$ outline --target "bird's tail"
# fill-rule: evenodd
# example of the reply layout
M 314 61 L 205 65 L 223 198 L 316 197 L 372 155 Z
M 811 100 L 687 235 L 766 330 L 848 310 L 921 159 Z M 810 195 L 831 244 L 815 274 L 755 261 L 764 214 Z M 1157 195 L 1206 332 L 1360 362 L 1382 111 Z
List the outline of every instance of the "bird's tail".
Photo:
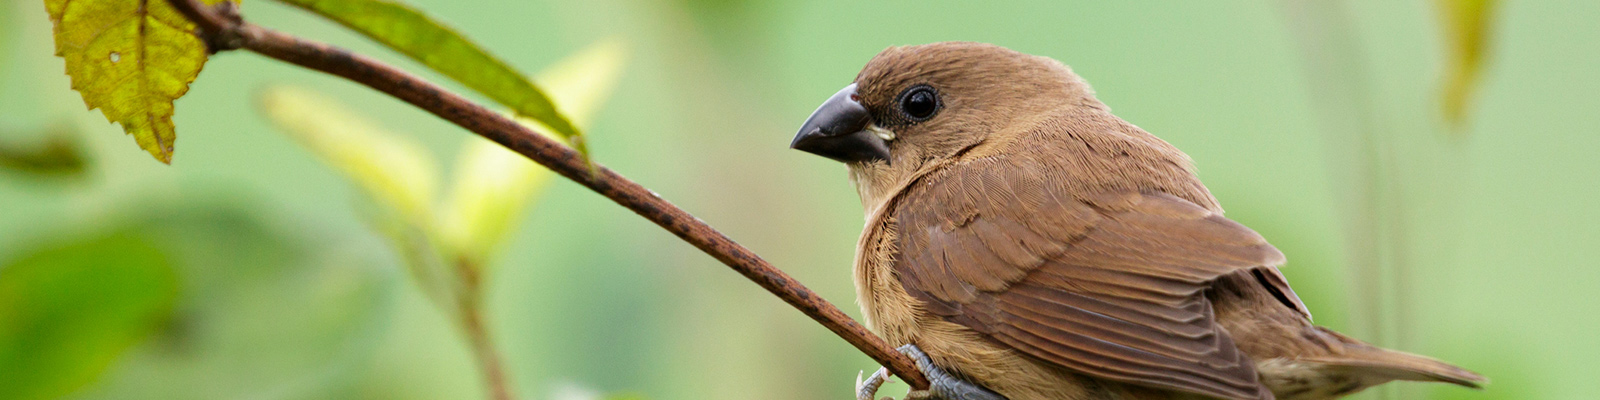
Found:
M 1475 389 L 1487 382 L 1486 378 L 1474 372 L 1428 357 L 1380 348 L 1320 327 L 1307 326 L 1315 331 L 1309 333 L 1324 345 L 1321 352 L 1290 357 L 1270 359 L 1257 364 L 1263 382 L 1274 394 L 1276 400 L 1324 400 L 1344 397 L 1371 387 L 1398 380 L 1450 383 Z
M 1474 372 L 1428 357 L 1378 348 L 1376 352 L 1364 354 L 1362 358 L 1314 359 L 1305 361 L 1321 364 L 1329 368 L 1346 370 L 1348 374 L 1361 376 L 1363 381 L 1378 383 L 1395 380 L 1442 382 L 1478 389 L 1488 380 L 1484 377 Z
M 1342 354 L 1308 358 L 1301 361 L 1324 365 L 1325 368 L 1341 370 L 1361 380 L 1375 384 L 1395 380 L 1443 382 L 1477 389 L 1489 381 L 1484 376 L 1448 363 L 1424 356 L 1376 347 L 1328 330 L 1322 330 L 1344 341 L 1346 345 Z

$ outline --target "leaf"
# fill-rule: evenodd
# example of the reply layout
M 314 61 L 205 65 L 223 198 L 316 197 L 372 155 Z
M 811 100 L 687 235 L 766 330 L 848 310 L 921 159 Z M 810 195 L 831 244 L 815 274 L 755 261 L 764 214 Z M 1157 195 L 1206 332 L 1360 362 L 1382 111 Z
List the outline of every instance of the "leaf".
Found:
M 23 145 L 7 142 L 0 142 L 0 168 L 37 175 L 62 176 L 78 176 L 84 172 L 87 164 L 81 144 L 76 139 L 77 133 L 65 127 L 58 127 L 45 134 L 44 143 L 36 145 Z M 0 133 L 0 138 L 20 136 L 8 133 Z
M 561 136 L 572 140 L 580 152 L 587 154 L 583 147 L 580 130 L 567 119 L 538 87 L 508 65 L 453 30 L 405 5 L 381 0 L 280 0 L 324 16 L 373 39 L 472 89 L 513 110 L 515 114 L 542 122 Z
M 427 295 L 436 300 L 447 300 L 449 271 L 441 264 L 437 249 L 434 200 L 437 189 L 438 174 L 434 159 L 420 144 L 380 129 L 375 123 L 332 100 L 305 89 L 276 85 L 263 90 L 259 96 L 260 107 L 272 122 L 313 152 L 325 163 L 335 167 L 362 189 L 367 198 L 379 204 L 381 209 L 369 222 L 389 238 L 404 260 L 408 271 Z
M 71 77 L 72 87 L 80 93 L 89 109 L 100 109 L 108 121 L 120 124 L 126 133 L 133 135 L 140 146 L 161 162 L 170 164 L 175 140 L 173 101 L 184 95 L 207 59 L 206 46 L 194 33 L 195 26 L 163 0 L 44 0 L 53 23 L 57 55 L 65 60 L 66 73 Z M 205 0 L 211 5 L 222 0 Z
M 474 261 L 473 265 L 480 265 L 504 239 L 514 223 L 519 221 L 532 195 L 547 185 L 553 174 L 520 155 L 497 144 L 478 137 L 470 137 L 458 158 L 453 187 L 440 211 L 439 219 L 441 239 L 449 252 Z M 619 40 L 606 40 L 595 44 L 541 72 L 537 80 L 548 88 L 551 95 L 579 125 L 585 124 L 612 92 L 620 76 L 626 57 L 626 48 Z M 518 120 L 528 125 L 537 121 Z
M 365 373 L 370 357 L 389 336 L 396 280 L 388 273 L 384 246 L 317 231 L 323 224 L 263 212 L 258 203 L 229 201 L 212 196 L 188 196 L 184 199 L 137 205 L 120 227 L 160 240 L 182 280 L 183 291 L 173 316 L 158 332 L 129 350 L 94 384 L 73 394 L 74 399 L 150 399 L 173 400 L 228 399 L 324 399 L 363 398 L 338 392 Z
M 1490 33 L 1490 24 L 1495 4 L 1495 0 L 1436 0 L 1440 17 L 1445 28 L 1445 38 L 1449 48 L 1449 58 L 1442 91 L 1442 108 L 1447 121 L 1453 128 L 1459 128 L 1465 118 L 1466 108 L 1479 82 Z
M 381 129 L 373 122 L 338 103 L 308 90 L 283 86 L 265 88 L 259 95 L 259 106 L 270 120 L 329 164 L 339 169 L 365 191 L 371 198 L 403 215 L 408 221 L 426 226 L 431 224 L 433 212 L 432 203 L 436 193 L 438 174 L 433 157 L 419 144 Z
M 117 234 L 39 251 L 0 268 L 0 399 L 50 399 L 62 396 L 94 380 L 126 349 L 151 333 L 171 316 L 178 289 L 177 278 L 165 254 L 143 237 L 130 234 Z

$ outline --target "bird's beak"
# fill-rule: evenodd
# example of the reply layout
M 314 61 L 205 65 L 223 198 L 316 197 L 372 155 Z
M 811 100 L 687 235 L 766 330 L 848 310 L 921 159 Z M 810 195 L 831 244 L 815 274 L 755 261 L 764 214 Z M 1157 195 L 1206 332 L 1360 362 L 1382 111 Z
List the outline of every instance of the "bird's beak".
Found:
M 819 107 L 805 122 L 791 143 L 791 148 L 808 152 L 846 163 L 878 161 L 888 161 L 890 156 L 887 142 L 877 134 L 868 129 L 872 122 L 870 114 L 857 100 L 856 84 L 851 84 L 835 94 Z

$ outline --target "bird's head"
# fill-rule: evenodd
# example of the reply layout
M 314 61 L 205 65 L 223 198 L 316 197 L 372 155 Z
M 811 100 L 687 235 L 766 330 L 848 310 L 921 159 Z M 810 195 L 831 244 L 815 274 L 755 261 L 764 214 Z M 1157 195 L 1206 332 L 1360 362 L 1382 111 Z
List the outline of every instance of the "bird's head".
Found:
M 931 44 L 888 48 L 873 58 L 858 75 L 854 82 L 833 95 L 808 118 L 791 143 L 791 147 L 846 163 L 868 207 L 931 163 L 952 160 L 988 140 L 1031 126 L 1030 119 L 1064 107 L 1105 107 L 1094 98 L 1090 87 L 1066 66 L 1052 59 L 1024 54 L 990 44 L 963 42 L 944 42 Z

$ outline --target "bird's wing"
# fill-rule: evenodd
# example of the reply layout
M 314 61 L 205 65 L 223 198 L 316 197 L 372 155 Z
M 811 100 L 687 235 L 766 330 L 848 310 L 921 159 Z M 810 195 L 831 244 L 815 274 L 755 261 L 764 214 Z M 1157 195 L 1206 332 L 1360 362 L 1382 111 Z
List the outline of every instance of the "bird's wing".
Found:
M 1268 287 L 1280 286 L 1299 310 L 1304 310 L 1275 269 L 1284 256 L 1253 231 L 1189 201 L 1165 193 L 1128 191 L 1076 196 L 1060 189 L 1033 167 L 991 158 L 964 163 L 924 177 L 902 194 L 894 211 L 900 252 L 895 259 L 895 271 L 901 283 L 933 313 L 970 328 L 1027 355 L 1097 377 L 1234 399 L 1270 399 L 1272 395 L 1260 384 L 1253 364 L 1218 323 L 1203 291 L 1222 275 L 1254 269 L 1268 273 L 1257 278 Z

